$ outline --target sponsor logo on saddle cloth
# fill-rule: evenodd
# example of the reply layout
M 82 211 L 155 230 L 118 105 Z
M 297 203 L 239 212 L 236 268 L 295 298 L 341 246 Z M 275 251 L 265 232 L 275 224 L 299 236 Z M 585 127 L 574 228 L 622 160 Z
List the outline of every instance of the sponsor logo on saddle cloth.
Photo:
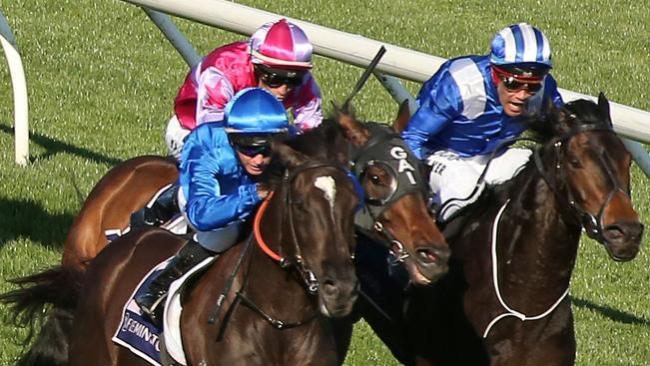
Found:
M 182 308 L 180 299 L 181 291 L 186 281 L 206 268 L 217 258 L 212 256 L 201 262 L 182 277 L 172 283 L 165 305 L 162 329 L 150 322 L 147 316 L 143 314 L 134 299 L 136 295 L 143 291 L 168 263 L 171 258 L 162 262 L 152 269 L 136 287 L 124 306 L 121 321 L 112 339 L 115 343 L 124 347 L 153 365 L 162 366 L 161 359 L 161 341 L 165 342 L 164 346 L 168 355 L 181 365 L 187 365 L 182 346 L 180 331 L 180 319 Z M 166 336 L 161 337 L 163 328 Z

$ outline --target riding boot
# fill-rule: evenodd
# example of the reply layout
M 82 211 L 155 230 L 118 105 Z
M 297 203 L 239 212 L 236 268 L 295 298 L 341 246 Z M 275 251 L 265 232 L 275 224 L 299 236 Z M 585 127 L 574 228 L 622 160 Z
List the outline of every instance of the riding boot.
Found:
M 179 186 L 176 182 L 175 184 L 173 184 L 159 195 L 152 204 L 148 204 L 131 215 L 130 226 L 133 228 L 148 226 L 159 226 L 170 220 L 180 211 L 178 206 L 177 197 Z
M 162 307 L 159 306 L 165 299 L 171 283 L 180 278 L 192 268 L 207 258 L 218 254 L 206 249 L 194 240 L 190 239 L 171 260 L 168 264 L 162 271 L 149 285 L 140 295 L 136 296 L 135 301 L 140 307 L 143 313 L 147 315 L 155 324 L 159 325 L 162 317 Z

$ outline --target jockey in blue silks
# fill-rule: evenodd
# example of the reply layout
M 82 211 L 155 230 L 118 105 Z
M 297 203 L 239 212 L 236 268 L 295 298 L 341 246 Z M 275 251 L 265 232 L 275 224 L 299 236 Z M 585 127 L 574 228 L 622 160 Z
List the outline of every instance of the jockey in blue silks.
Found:
M 464 206 L 476 200 L 483 187 L 476 185 L 493 151 L 496 155 L 484 178 L 484 183 L 495 184 L 511 179 L 529 159 L 531 153 L 528 149 L 506 148 L 502 144 L 520 135 L 524 129 L 519 123 L 521 116 L 539 110 L 545 98 L 550 98 L 557 107 L 563 104 L 555 79 L 548 73 L 552 67 L 550 43 L 540 30 L 524 22 L 503 28 L 492 38 L 490 55 L 460 57 L 447 61 L 422 87 L 417 98 L 419 108 L 410 120 L 402 135 L 407 144 L 419 158 L 432 167 L 429 183 L 434 195 L 434 203 L 441 207 L 438 217 L 443 222 Z
M 136 298 L 136 302 L 152 320 L 157 321 L 155 310 L 160 302 L 164 299 L 170 284 L 203 260 L 226 250 L 235 243 L 241 225 L 269 192 L 257 181 L 270 162 L 270 144 L 272 139 L 289 133 L 290 127 L 283 105 L 269 92 L 260 88 L 248 88 L 235 95 L 225 108 L 224 124 L 209 123 L 201 125 L 189 134 L 182 151 L 178 197 L 179 205 L 189 224 L 197 233 L 175 256 L 144 293 Z

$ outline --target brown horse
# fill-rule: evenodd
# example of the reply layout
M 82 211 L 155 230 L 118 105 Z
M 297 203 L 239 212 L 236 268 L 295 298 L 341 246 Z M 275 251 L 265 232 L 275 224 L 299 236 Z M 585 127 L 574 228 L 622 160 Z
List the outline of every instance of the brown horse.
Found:
M 388 347 L 408 365 L 570 365 L 574 363 L 576 348 L 570 299 L 567 295 L 582 229 L 605 247 L 610 257 L 618 262 L 632 260 L 638 252 L 643 230 L 630 198 L 630 155 L 612 129 L 608 101 L 601 93 L 597 104 L 583 99 L 569 103 L 559 110 L 548 104 L 546 117 L 531 120 L 531 128 L 543 142 L 524 169 L 512 180 L 485 192 L 460 220 L 466 220 L 457 235 L 448 239 L 452 248 L 449 275 L 429 288 L 415 288 L 400 300 L 406 311 L 393 314 L 392 324 L 372 316 L 371 326 L 380 333 L 390 332 Z
M 285 365 L 290 364 L 334 365 L 342 362 L 344 355 L 336 343 L 328 317 L 342 317 L 349 313 L 357 296 L 357 283 L 352 260 L 354 248 L 354 215 L 360 203 L 353 181 L 347 173 L 346 142 L 335 124 L 324 124 L 317 129 L 285 144 L 273 145 L 277 161 L 281 161 L 281 177 L 271 184 L 274 193 L 260 209 L 255 221 L 256 234 L 249 244 L 241 243 L 220 256 L 214 264 L 185 293 L 181 328 L 185 353 L 189 364 Z M 70 339 L 70 360 L 59 360 L 60 364 L 79 365 L 134 365 L 148 363 L 111 342 L 112 335 L 118 327 L 123 304 L 143 275 L 158 262 L 171 255 L 184 243 L 183 239 L 161 229 L 152 228 L 128 233 L 107 246 L 90 264 L 83 277 L 84 284 L 78 292 L 67 287 L 60 290 L 78 297 L 73 326 L 64 330 L 61 339 Z M 208 323 L 220 293 L 234 272 L 233 284 L 214 325 Z M 47 323 L 42 332 L 48 333 Z
M 430 283 L 446 273 L 449 250 L 443 236 L 437 228 L 427 209 L 424 192 L 420 189 L 424 184 L 419 174 L 415 174 L 415 185 L 403 176 L 411 171 L 400 171 L 404 165 L 417 167 L 415 159 L 408 149 L 404 149 L 402 140 L 386 127 L 360 122 L 348 110 L 339 110 L 335 119 L 341 126 L 354 152 L 353 160 L 362 186 L 367 195 L 367 206 L 364 210 L 365 222 L 358 224 L 362 229 L 362 237 L 372 237 L 374 242 L 385 242 L 404 263 L 409 272 L 412 281 L 417 284 Z M 127 226 L 131 212 L 145 204 L 162 187 L 176 180 L 177 172 L 173 161 L 159 157 L 139 157 L 120 164 L 103 177 L 88 197 L 68 236 L 62 262 L 64 270 L 58 269 L 14 280 L 22 288 L 0 296 L 0 301 L 11 304 L 18 319 L 33 321 L 48 303 L 56 305 L 46 320 L 52 324 L 44 329 L 65 329 L 70 327 L 70 318 L 65 310 L 70 307 L 69 300 L 71 296 L 66 292 L 48 290 L 57 286 L 56 282 L 68 284 L 71 278 L 80 278 L 88 263 L 107 243 L 104 233 L 107 229 L 122 229 Z M 43 348 L 52 353 L 51 340 L 61 338 L 59 333 L 52 334 L 41 332 L 32 350 Z M 393 124 L 393 131 L 404 125 L 409 117 L 404 104 Z M 340 334 L 342 344 L 349 341 L 351 324 L 343 322 Z M 60 358 L 65 358 L 67 354 L 66 344 L 62 343 L 58 353 Z M 38 357 L 37 353 L 24 355 L 26 360 Z M 64 311 L 57 310 L 57 304 L 61 304 Z M 396 156 L 385 156 L 389 152 Z
M 88 261 L 95 257 L 98 253 L 108 242 L 104 231 L 111 229 L 125 229 L 129 224 L 130 214 L 145 205 L 160 188 L 175 181 L 178 177 L 178 171 L 175 162 L 170 158 L 165 158 L 157 156 L 140 156 L 126 161 L 112 168 L 94 187 L 86 199 L 82 208 L 72 224 L 67 236 L 62 257 L 62 265 L 69 268 L 84 271 Z

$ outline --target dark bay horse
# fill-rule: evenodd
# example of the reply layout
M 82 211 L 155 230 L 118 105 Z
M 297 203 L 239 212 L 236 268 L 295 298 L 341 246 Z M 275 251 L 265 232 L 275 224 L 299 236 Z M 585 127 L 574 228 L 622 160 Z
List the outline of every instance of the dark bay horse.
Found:
M 259 210 L 255 222 L 255 235 L 249 245 L 243 242 L 224 253 L 186 293 L 181 324 L 184 350 L 189 364 L 278 365 L 335 365 L 341 363 L 344 356 L 337 346 L 328 317 L 342 317 L 349 313 L 357 296 L 357 283 L 352 260 L 354 249 L 354 215 L 360 202 L 352 180 L 347 173 L 347 144 L 336 125 L 324 124 L 318 129 L 286 143 L 273 145 L 277 160 L 281 161 L 284 174 L 271 186 L 274 193 Z M 69 365 L 147 365 L 146 361 L 135 358 L 131 352 L 112 343 L 111 338 L 118 326 L 123 304 L 143 275 L 159 261 L 170 256 L 184 243 L 184 239 L 158 228 L 132 231 L 111 243 L 91 262 L 83 277 L 83 285 L 77 294 L 78 299 L 72 327 L 65 332 L 70 338 Z M 215 325 L 208 322 L 221 291 L 234 272 L 233 283 Z
M 335 120 L 342 128 L 352 150 L 355 169 L 366 195 L 369 209 L 364 208 L 365 221 L 358 226 L 367 226 L 362 237 L 367 235 L 373 237 L 374 241 L 384 242 L 405 265 L 414 284 L 426 284 L 436 280 L 447 271 L 448 248 L 444 238 L 436 226 L 427 209 L 425 195 L 420 188 L 424 183 L 419 174 L 415 174 L 415 183 L 410 182 L 415 172 L 408 168 L 417 168 L 413 155 L 394 132 L 406 123 L 409 114 L 404 104 L 393 124 L 393 129 L 359 121 L 346 109 L 337 111 Z M 107 243 L 103 232 L 108 229 L 122 229 L 127 226 L 131 212 L 145 204 L 162 187 L 176 180 L 177 174 L 175 162 L 164 158 L 151 156 L 132 159 L 115 167 L 95 186 L 70 230 L 64 251 L 63 267 L 15 280 L 22 288 L 0 296 L 0 301 L 11 304 L 15 314 L 21 319 L 34 320 L 48 303 L 55 305 L 46 321 L 52 324 L 45 329 L 67 329 L 70 325 L 70 319 L 66 311 L 58 311 L 58 303 L 65 309 L 70 307 L 68 293 L 48 291 L 58 283 L 69 284 L 72 278 L 80 278 L 88 263 Z M 51 339 L 61 339 L 60 334 L 41 333 L 32 349 L 40 349 L 39 342 L 51 353 Z M 351 323 L 342 323 L 341 342 L 346 343 L 345 337 L 350 335 Z M 67 356 L 66 344 L 60 344 L 59 357 Z M 24 359 L 30 359 L 32 355 L 26 354 Z
M 548 103 L 545 117 L 531 120 L 530 127 L 542 142 L 524 169 L 510 181 L 486 191 L 476 203 L 467 210 L 461 230 L 449 240 L 452 251 L 449 275 L 429 288 L 415 288 L 401 299 L 406 311 L 394 315 L 393 323 L 370 322 L 375 331 L 392 333 L 388 346 L 406 365 L 573 365 L 575 358 L 576 346 L 571 305 L 568 293 L 582 230 L 603 245 L 614 261 L 631 261 L 639 251 L 643 229 L 630 198 L 630 155 L 612 129 L 607 98 L 600 94 L 598 104 L 585 100 L 573 101 L 558 110 Z

